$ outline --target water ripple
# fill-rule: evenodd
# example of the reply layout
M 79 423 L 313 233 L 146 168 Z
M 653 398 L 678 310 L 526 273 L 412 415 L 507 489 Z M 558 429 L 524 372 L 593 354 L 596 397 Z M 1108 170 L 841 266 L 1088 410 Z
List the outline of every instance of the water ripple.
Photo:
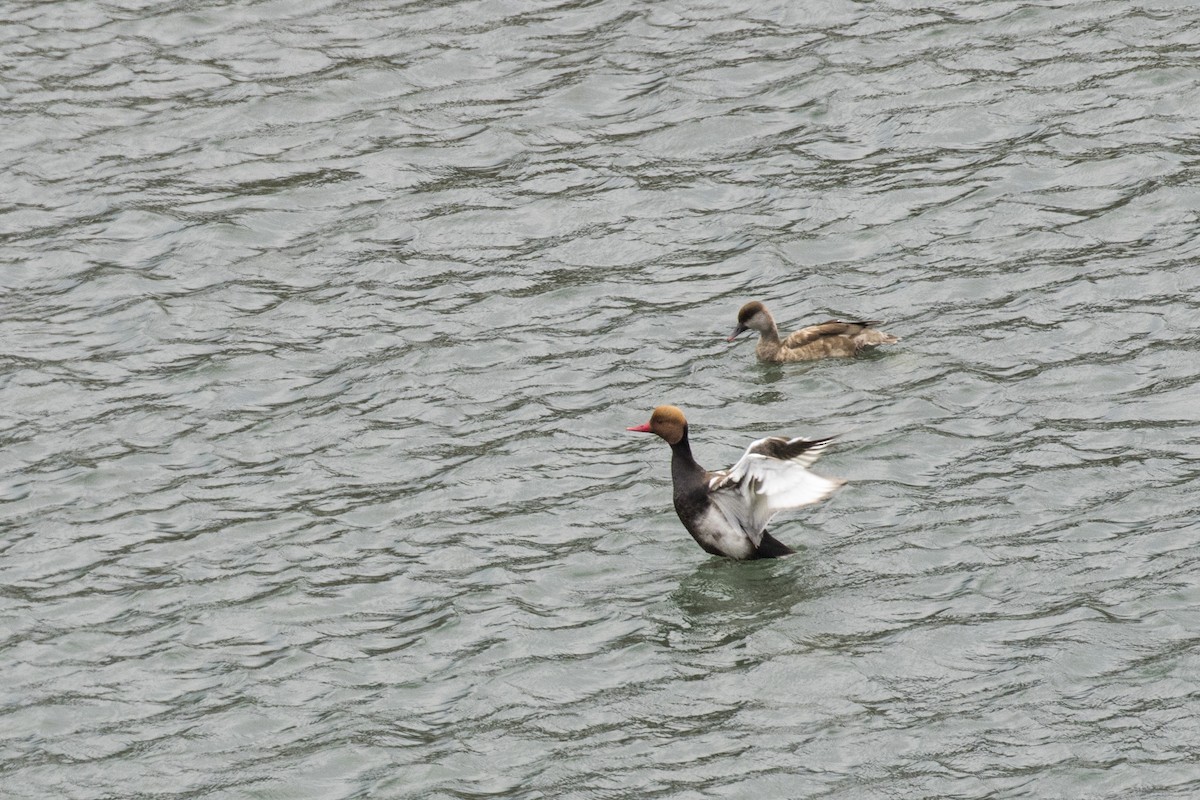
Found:
M 0 203 L 0 437 L 7 455 L 0 490 L 0 649 L 7 667 L 0 786 L 8 797 L 408 797 L 957 796 L 1189 797 L 1193 795 L 1198 560 L 1192 554 L 1196 445 L 1194 137 L 1200 89 L 1192 65 L 1200 17 L 1186 2 L 741 5 L 483 2 L 358 5 L 309 3 L 91 5 L 13 2 L 2 9 L 7 193 Z M 673 517 L 665 446 L 624 432 L 662 401 L 685 407 L 700 462 L 723 468 L 761 434 L 840 435 L 819 468 L 851 482 L 829 502 L 778 519 L 774 532 L 801 554 L 775 563 L 732 564 L 704 557 Z M 758 297 L 790 328 L 828 316 L 885 318 L 902 343 L 853 362 L 756 365 L 750 343 L 726 344 L 738 305 Z

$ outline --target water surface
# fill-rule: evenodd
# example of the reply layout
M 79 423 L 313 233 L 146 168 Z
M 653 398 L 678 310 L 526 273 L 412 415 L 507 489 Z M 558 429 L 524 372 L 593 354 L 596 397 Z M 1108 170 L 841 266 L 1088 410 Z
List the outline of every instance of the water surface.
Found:
M 4 445 L 0 521 L 0 787 L 6 797 L 124 798 L 1193 797 L 1200 789 L 1199 586 L 1192 505 L 1198 483 L 1197 193 L 1200 12 L 1184 1 L 697 3 L 72 3 L 53 0 L 0 9 L 5 192 L 0 208 L 0 429 Z M 667 447 L 624 431 L 665 401 L 685 408 L 699 461 L 721 469 L 759 435 L 841 436 L 816 468 L 851 482 L 828 502 L 778 519 L 772 529 L 798 556 L 740 565 L 707 557 L 688 537 L 671 511 Z M 781 366 L 755 364 L 750 342 L 725 343 L 740 303 L 763 299 L 787 328 L 832 316 L 880 318 L 903 342 L 858 360 Z

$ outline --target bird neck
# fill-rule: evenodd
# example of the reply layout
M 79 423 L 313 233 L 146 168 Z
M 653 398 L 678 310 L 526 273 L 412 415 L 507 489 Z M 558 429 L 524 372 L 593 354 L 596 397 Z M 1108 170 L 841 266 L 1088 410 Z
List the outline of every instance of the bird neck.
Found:
M 761 314 L 765 321 L 765 326 L 758 328 L 761 340 L 770 343 L 778 343 L 781 341 L 779 335 L 777 325 L 770 312 L 764 309 Z
M 686 425 L 682 437 L 676 442 L 670 445 L 672 452 L 672 473 L 674 479 L 681 476 L 704 471 L 695 460 L 690 447 Z

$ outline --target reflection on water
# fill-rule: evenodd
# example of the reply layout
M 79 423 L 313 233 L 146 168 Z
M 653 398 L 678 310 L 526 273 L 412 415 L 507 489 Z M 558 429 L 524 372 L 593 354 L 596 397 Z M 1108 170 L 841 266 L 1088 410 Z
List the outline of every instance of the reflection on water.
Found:
M 801 562 L 807 555 L 801 547 L 797 554 L 788 558 L 741 563 L 715 558 L 702 560 L 669 596 L 682 617 L 681 621 L 690 636 L 698 636 L 707 643 L 721 644 L 750 635 L 762 628 L 769 626 L 817 592 L 804 584 L 809 577 L 801 563 L 794 567 L 791 562 Z

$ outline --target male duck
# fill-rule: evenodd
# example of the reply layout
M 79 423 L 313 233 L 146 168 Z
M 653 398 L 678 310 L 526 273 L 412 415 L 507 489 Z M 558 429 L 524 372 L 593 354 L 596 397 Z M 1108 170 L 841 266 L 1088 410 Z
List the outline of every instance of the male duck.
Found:
M 657 434 L 671 446 L 674 507 L 682 523 L 701 548 L 711 554 L 742 560 L 778 557 L 796 552 L 769 534 L 765 528 L 777 512 L 818 502 L 828 496 L 846 481 L 817 476 L 807 469 L 833 439 L 808 440 L 773 437 L 754 441 L 734 466 L 725 472 L 708 472 L 695 461 L 689 446 L 687 422 L 681 410 L 666 404 L 654 409 L 649 423 L 627 429 Z

